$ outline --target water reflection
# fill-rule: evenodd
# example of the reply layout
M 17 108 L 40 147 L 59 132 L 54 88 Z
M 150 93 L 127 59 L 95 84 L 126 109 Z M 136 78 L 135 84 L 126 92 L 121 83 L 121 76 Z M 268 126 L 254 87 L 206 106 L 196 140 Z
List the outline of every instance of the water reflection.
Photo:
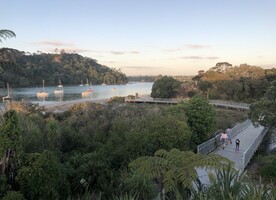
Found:
M 123 96 L 134 95 L 137 93 L 140 95 L 146 94 L 150 94 L 153 83 L 152 82 L 142 83 L 139 82 L 125 85 L 93 85 L 93 92 L 82 95 L 84 91 L 84 87 L 78 86 L 80 85 L 74 86 L 63 86 L 63 90 L 62 94 L 55 93 L 56 87 L 45 87 L 45 91 L 48 93 L 48 97 L 38 97 L 36 94 L 40 92 L 41 88 L 36 87 L 22 88 L 12 88 L 11 95 L 14 100 L 20 101 L 23 99 L 29 100 L 35 102 L 44 101 L 51 102 L 62 101 L 66 101 L 83 99 L 108 99 L 115 96 Z
M 63 93 L 55 93 L 56 102 L 57 101 L 63 101 Z

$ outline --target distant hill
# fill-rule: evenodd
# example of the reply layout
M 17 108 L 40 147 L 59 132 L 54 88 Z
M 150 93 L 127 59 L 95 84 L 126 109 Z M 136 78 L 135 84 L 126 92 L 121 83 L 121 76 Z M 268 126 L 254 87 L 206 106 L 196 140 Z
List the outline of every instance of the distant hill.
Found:
M 211 68 L 207 71 L 200 70 L 197 76 L 193 77 L 198 89 L 208 98 L 213 99 L 218 99 L 244 102 L 251 103 L 262 98 L 266 92 L 267 88 L 270 87 L 272 81 L 276 80 L 276 68 L 268 69 L 264 69 L 260 67 L 256 66 L 252 66 L 247 64 L 242 64 L 238 66 L 233 66 L 225 61 L 221 63 L 217 63 L 216 66 Z
M 128 76 L 128 80 L 131 82 L 142 82 L 140 81 L 145 82 L 143 81 L 148 82 L 154 82 L 159 79 L 163 77 L 162 75 L 149 75 L 145 76 L 139 75 L 141 76 Z M 180 81 L 181 82 L 191 81 L 194 76 L 185 76 L 180 75 L 176 76 L 171 76 L 175 79 Z
M 63 52 L 59 54 L 50 54 L 46 53 L 32 54 L 14 49 L 6 48 L 0 48 L 0 85 L 4 86 L 7 81 L 14 87 L 20 86 L 21 87 L 41 85 L 43 80 L 45 80 L 45 85 L 57 85 L 60 79 L 63 85 L 70 84 L 80 84 L 81 82 L 86 83 L 86 81 L 93 84 L 124 84 L 128 82 L 126 75 L 119 70 L 99 64 L 95 59 L 84 57 L 78 54 L 71 54 Z
M 205 72 L 201 72 L 193 79 L 198 78 L 205 81 L 210 81 L 212 82 L 226 80 L 238 80 L 242 78 L 261 79 L 265 78 L 269 81 L 275 80 L 276 78 L 276 70 L 275 68 L 269 69 L 264 69 L 260 67 L 246 64 L 241 64 L 238 66 L 233 66 L 227 62 L 220 62 L 222 63 L 217 63 L 215 67 L 210 68 L 209 70 L 204 73 Z

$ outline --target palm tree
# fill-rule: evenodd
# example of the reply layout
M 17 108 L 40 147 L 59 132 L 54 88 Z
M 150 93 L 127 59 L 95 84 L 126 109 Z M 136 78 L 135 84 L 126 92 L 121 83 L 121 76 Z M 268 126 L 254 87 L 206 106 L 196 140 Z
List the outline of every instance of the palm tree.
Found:
M 16 35 L 13 31 L 5 29 L 0 29 L 0 41 L 2 44 L 2 39 L 6 40 L 8 38 L 16 37 Z
M 154 156 L 139 157 L 139 158 L 131 162 L 129 166 L 133 170 L 143 174 L 149 178 L 156 181 L 158 186 L 161 200 L 165 199 L 165 192 L 175 196 L 184 195 L 188 195 L 192 189 L 194 183 L 199 181 L 198 176 L 196 169 L 201 167 L 206 168 L 219 169 L 225 164 L 231 162 L 228 160 L 218 155 L 212 154 L 208 155 L 196 154 L 190 151 L 181 151 L 177 149 L 173 149 L 169 151 L 164 150 L 160 150 L 156 151 Z

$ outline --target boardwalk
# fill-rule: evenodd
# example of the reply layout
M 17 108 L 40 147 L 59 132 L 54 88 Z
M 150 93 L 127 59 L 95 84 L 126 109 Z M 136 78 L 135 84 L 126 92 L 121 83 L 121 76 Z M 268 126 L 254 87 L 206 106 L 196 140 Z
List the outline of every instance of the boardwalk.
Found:
M 260 144 L 268 129 L 261 126 L 259 127 L 254 127 L 251 121 L 249 119 L 243 123 L 233 128 L 234 133 L 234 137 L 232 137 L 232 144 L 228 144 L 223 151 L 222 145 L 219 140 L 219 135 L 216 137 L 198 146 L 198 152 L 207 154 L 212 153 L 217 154 L 229 159 L 234 162 L 234 166 L 237 170 L 244 171 L 245 168 L 250 161 Z M 200 181 L 205 185 L 209 185 L 210 181 L 208 175 L 209 173 L 215 171 L 198 168 L 197 171 Z M 235 151 L 235 141 L 237 137 L 241 141 L 239 151 Z
M 221 145 L 214 151 L 212 153 L 218 154 L 234 162 L 234 167 L 239 170 L 243 171 L 246 166 L 255 152 L 258 148 L 265 134 L 266 129 L 262 126 L 258 127 L 254 127 L 252 123 L 248 126 L 248 127 L 239 133 L 234 137 L 232 139 L 232 144 L 228 144 L 223 151 L 222 145 Z M 236 147 L 235 141 L 237 137 L 241 141 L 239 151 L 235 151 L 235 145 Z
M 232 144 L 228 144 L 224 150 L 222 147 L 222 143 L 220 140 L 220 135 L 217 136 L 205 142 L 198 146 L 198 153 L 208 154 L 209 153 L 213 153 L 218 154 L 234 162 L 234 167 L 239 170 L 243 171 L 258 148 L 264 137 L 268 129 L 261 126 L 257 127 L 254 127 L 251 121 L 248 120 L 232 128 Z M 238 137 L 241 142 L 239 151 L 235 151 L 235 141 Z
M 233 109 L 244 110 L 249 110 L 250 104 L 238 102 L 234 102 L 221 100 L 209 100 L 209 103 L 214 106 L 220 108 L 224 108 L 229 109 L 229 108 Z
M 126 97 L 125 100 L 126 103 L 143 103 L 160 104 L 177 104 L 181 101 L 177 99 L 167 98 L 153 98 L 149 97 L 145 98 L 136 98 L 134 99 Z
M 126 103 L 142 103 L 161 104 L 177 104 L 181 102 L 181 101 L 185 101 L 188 99 L 183 99 L 165 98 L 154 98 L 148 97 L 138 98 L 134 98 L 126 97 L 125 100 Z M 238 102 L 234 102 L 221 100 L 209 100 L 209 103 L 214 106 L 220 108 L 232 109 L 245 110 L 249 110 L 249 108 L 250 104 L 242 103 Z

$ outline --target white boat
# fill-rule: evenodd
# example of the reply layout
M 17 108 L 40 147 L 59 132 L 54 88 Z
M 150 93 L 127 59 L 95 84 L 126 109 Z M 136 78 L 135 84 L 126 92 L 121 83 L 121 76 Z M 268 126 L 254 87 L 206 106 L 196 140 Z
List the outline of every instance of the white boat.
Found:
M 43 87 L 42 91 L 38 92 L 37 94 L 37 98 L 42 99 L 46 99 L 44 98 L 48 97 L 48 93 L 44 91 L 44 79 L 43 82 Z
M 86 83 L 85 86 L 89 86 L 88 79 L 86 79 Z
M 83 83 L 82 79 L 81 82 L 82 83 L 78 85 L 80 86 L 84 86 Z
M 63 95 L 64 91 L 63 84 L 62 86 L 61 81 L 59 81 L 59 84 L 54 92 L 56 96 L 57 95 Z
M 2 97 L 3 103 L 7 102 L 11 102 L 12 100 L 11 95 L 10 97 L 9 83 L 7 83 L 7 94 L 8 92 L 7 96 Z

